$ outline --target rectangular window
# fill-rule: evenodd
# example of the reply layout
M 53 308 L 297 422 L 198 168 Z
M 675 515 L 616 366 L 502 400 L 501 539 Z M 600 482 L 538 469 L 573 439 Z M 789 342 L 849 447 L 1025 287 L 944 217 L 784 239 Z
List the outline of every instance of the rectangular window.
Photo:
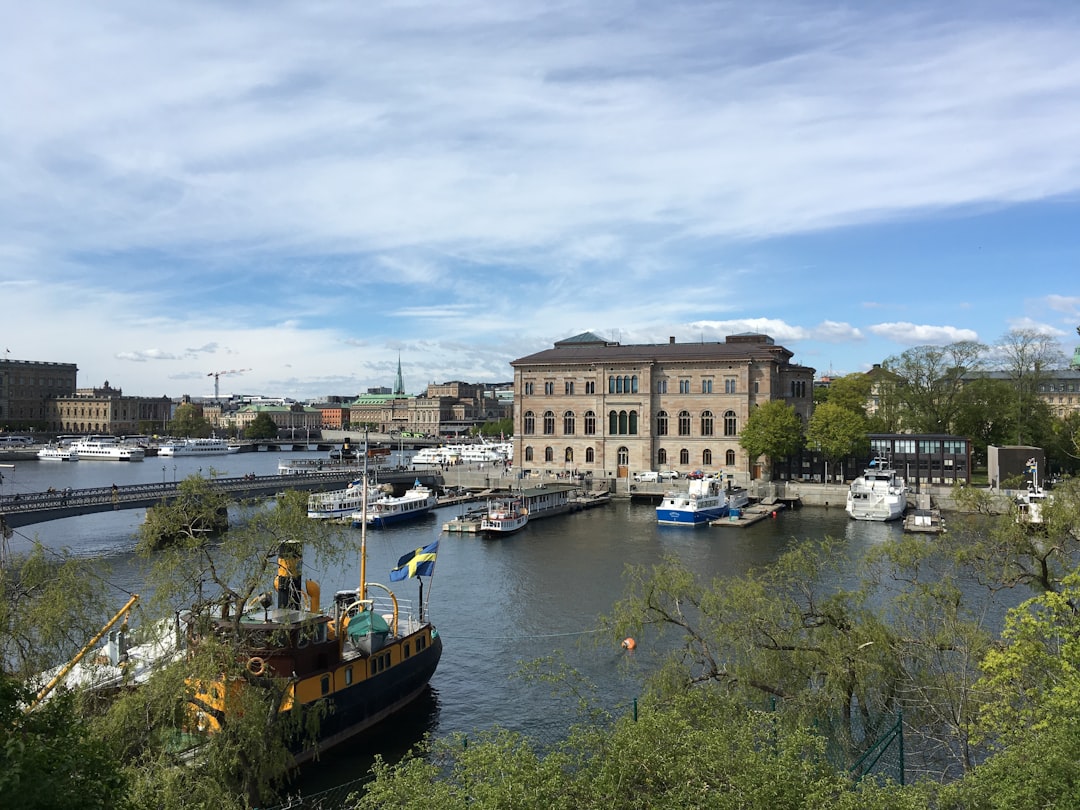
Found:
M 667 394 L 667 380 L 658 380 L 656 389 L 658 394 Z
M 707 379 L 702 381 L 702 394 L 711 394 L 713 381 L 711 379 Z
M 574 381 L 565 381 L 565 395 L 574 395 Z
M 725 394 L 733 394 L 737 392 L 737 379 L 734 377 L 725 377 L 724 382 L 724 390 Z
M 679 380 L 679 394 L 689 394 L 691 382 L 687 379 Z

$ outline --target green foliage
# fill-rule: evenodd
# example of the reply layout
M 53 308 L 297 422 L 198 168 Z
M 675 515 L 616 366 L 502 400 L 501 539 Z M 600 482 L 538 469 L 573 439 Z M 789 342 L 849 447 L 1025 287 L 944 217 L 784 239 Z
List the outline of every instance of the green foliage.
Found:
M 975 456 L 985 464 L 988 445 L 1007 445 L 1016 434 L 1015 414 L 1011 404 L 1016 398 L 1015 388 L 1008 382 L 1000 379 L 980 378 L 966 382 L 958 397 L 958 407 L 953 429 L 958 434 L 971 439 Z
M 832 380 L 828 390 L 828 403 L 832 404 L 865 418 L 866 414 L 866 407 L 872 393 L 873 381 L 871 377 L 863 373 L 854 373 Z
M 84 810 L 126 808 L 126 784 L 123 772 L 75 709 L 74 695 L 59 691 L 29 714 L 23 712 L 34 696 L 35 691 L 0 672 L 0 794 L 5 810 Z
M 752 461 L 764 456 L 771 458 L 782 458 L 793 454 L 803 447 L 802 423 L 793 407 L 780 400 L 773 400 L 752 410 L 740 434 L 740 445 L 748 454 Z
M 507 436 L 512 436 L 514 431 L 512 418 L 505 418 L 507 419 L 494 420 L 483 423 L 478 430 L 479 435 L 490 437 Z
M 278 433 L 278 427 L 269 414 L 263 412 L 258 414 L 247 427 L 244 432 L 245 439 L 272 439 L 277 437 Z
M 858 412 L 846 408 L 831 401 L 816 408 L 807 425 L 806 438 L 808 445 L 819 447 L 827 460 L 834 461 L 845 459 L 852 455 L 861 455 L 868 452 L 869 446 L 865 417 Z
M 883 366 L 899 378 L 900 383 L 893 389 L 900 401 L 901 420 L 904 428 L 917 433 L 952 433 L 958 411 L 964 376 L 980 368 L 980 358 L 987 347 L 974 342 L 964 341 L 943 346 L 919 346 L 887 359 Z
M 180 542 L 189 547 L 207 542 L 214 536 L 228 527 L 228 511 L 229 495 L 214 488 L 212 482 L 199 475 L 191 475 L 178 484 L 176 497 L 167 503 L 148 508 L 145 520 L 139 530 L 140 539 L 139 546 L 144 553 L 155 550 L 164 545 Z
M 173 418 L 169 423 L 168 430 L 170 435 L 181 437 L 196 437 L 201 438 L 210 437 L 212 430 L 211 425 L 204 417 L 200 408 L 191 403 L 184 402 L 177 407 Z

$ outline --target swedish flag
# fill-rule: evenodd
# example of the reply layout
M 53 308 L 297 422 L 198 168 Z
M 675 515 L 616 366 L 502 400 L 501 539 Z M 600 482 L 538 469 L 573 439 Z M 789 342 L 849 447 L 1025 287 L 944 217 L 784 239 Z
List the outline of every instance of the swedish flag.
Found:
M 391 570 L 389 577 L 390 581 L 399 581 L 410 577 L 425 576 L 432 576 L 439 543 L 437 540 L 425 547 L 416 549 L 402 556 L 398 561 L 397 567 Z

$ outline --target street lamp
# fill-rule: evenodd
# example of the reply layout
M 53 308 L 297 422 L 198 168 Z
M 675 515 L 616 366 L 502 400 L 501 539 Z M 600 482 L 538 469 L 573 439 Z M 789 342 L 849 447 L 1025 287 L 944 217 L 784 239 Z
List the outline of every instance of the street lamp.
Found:
M 166 482 L 166 467 L 164 464 L 162 468 L 163 476 L 163 486 Z

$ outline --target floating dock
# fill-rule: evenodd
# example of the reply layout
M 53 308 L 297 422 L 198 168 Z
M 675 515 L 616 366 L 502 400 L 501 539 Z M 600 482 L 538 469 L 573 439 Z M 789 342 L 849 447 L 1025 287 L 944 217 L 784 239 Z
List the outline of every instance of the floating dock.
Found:
M 767 518 L 774 518 L 786 507 L 780 501 L 768 505 L 760 503 L 753 504 L 730 515 L 710 522 L 710 526 L 726 526 L 744 528 Z

